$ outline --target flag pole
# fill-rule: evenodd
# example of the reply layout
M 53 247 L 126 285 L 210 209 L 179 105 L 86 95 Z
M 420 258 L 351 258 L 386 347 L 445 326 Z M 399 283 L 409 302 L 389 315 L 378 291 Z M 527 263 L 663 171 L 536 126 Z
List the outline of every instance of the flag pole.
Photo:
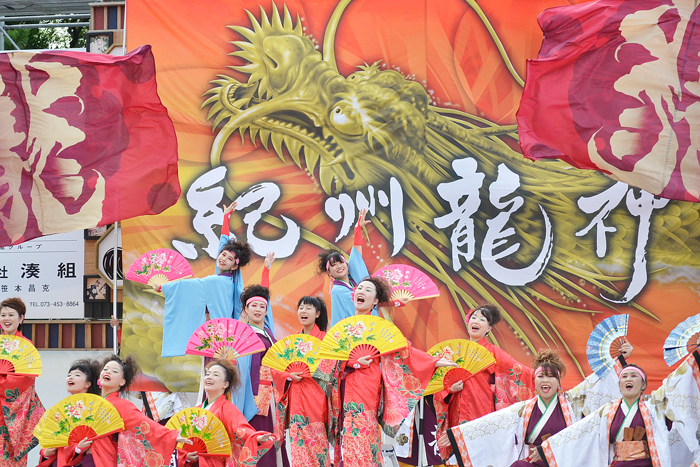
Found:
M 113 283 L 113 301 L 112 305 L 113 313 L 112 317 L 114 321 L 117 319 L 117 306 L 118 262 L 118 255 L 119 233 L 119 223 L 117 220 L 114 224 L 115 233 L 114 238 Z M 118 324 L 112 327 L 113 337 L 113 351 L 116 356 L 118 353 L 118 349 L 117 334 Z

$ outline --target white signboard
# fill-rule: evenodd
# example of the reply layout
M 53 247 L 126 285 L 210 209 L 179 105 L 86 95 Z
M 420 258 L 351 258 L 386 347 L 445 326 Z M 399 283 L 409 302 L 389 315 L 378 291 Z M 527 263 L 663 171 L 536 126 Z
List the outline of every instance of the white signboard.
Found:
M 35 319 L 84 318 L 83 294 L 84 258 L 84 232 L 79 231 L 42 237 L 25 242 L 19 245 L 0 247 L 0 301 L 12 297 L 20 297 L 27 307 L 26 319 Z

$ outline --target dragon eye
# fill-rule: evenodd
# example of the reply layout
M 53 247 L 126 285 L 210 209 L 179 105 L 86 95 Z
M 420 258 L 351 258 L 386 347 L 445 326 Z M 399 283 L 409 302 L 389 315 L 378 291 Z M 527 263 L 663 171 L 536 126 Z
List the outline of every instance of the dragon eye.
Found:
M 339 131 L 348 135 L 357 136 L 364 134 L 360 116 L 358 111 L 347 104 L 337 104 L 331 111 L 330 120 L 333 127 Z

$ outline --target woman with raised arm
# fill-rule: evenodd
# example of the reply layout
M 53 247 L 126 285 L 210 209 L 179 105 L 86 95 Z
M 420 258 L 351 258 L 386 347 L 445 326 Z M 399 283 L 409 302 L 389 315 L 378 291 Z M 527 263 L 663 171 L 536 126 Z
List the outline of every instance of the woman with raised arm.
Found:
M 229 436 L 232 449 L 232 456 L 229 460 L 223 457 L 207 456 L 199 456 L 197 452 L 179 451 L 179 465 L 190 467 L 222 467 L 226 465 L 243 466 L 252 466 L 256 465 L 261 456 L 265 454 L 274 443 L 274 438 L 271 433 L 256 430 L 248 423 L 243 415 L 230 400 L 231 391 L 239 386 L 241 382 L 240 375 L 236 367 L 230 360 L 216 359 L 207 364 L 204 382 L 206 398 L 199 406 L 209 411 L 222 422 Z
M 380 425 L 388 435 L 393 436 L 403 420 L 407 416 L 425 389 L 436 367 L 456 365 L 448 360 L 435 358 L 409 344 L 407 348 L 375 358 L 369 355 L 360 357 L 356 360 L 339 362 L 331 368 L 319 368 L 314 375 L 330 398 L 331 412 L 331 438 L 335 445 L 335 465 L 339 465 L 341 457 L 345 467 L 382 466 Z M 374 276 L 361 280 L 354 293 L 355 315 L 369 315 L 377 305 L 388 303 L 390 299 L 390 287 L 385 280 Z
M 470 341 L 480 344 L 493 354 L 496 360 L 496 365 L 478 373 L 464 382 L 455 383 L 449 390 L 442 391 L 434 395 L 434 403 L 437 419 L 436 439 L 440 439 L 446 433 L 447 429 L 478 418 L 495 411 L 521 401 L 532 399 L 534 386 L 532 369 L 520 363 L 506 352 L 485 340 L 493 328 L 501 319 L 501 312 L 496 305 L 486 304 L 471 310 L 466 322 Z M 446 461 L 452 457 L 452 448 L 448 445 L 440 448 L 441 457 Z
M 606 404 L 582 420 L 559 432 L 542 443 L 543 454 L 550 467 L 607 467 L 613 464 L 617 467 L 676 467 L 689 466 L 700 451 L 697 438 L 698 422 L 695 403 L 688 403 L 700 399 L 699 385 L 698 356 L 696 351 L 665 379 L 660 388 L 654 391 L 648 397 L 642 396 L 647 384 L 647 374 L 637 365 L 627 365 L 620 373 L 619 388 L 622 398 Z
M 31 434 L 40 420 L 45 410 L 35 390 L 35 377 L 16 374 L 0 374 L 0 434 L 0 467 L 21 467 L 27 465 L 27 453 L 38 444 L 38 439 Z M 0 326 L 2 335 L 16 336 L 27 340 L 20 331 L 26 312 L 25 303 L 19 298 L 10 298 L 0 302 Z
M 45 467 L 80 466 L 90 467 L 94 465 L 91 453 L 89 449 L 93 442 L 86 437 L 76 444 L 58 448 L 49 448 L 40 450 L 40 464 L 36 467 Z M 98 372 L 97 363 L 86 359 L 76 360 L 71 366 L 66 379 L 66 386 L 67 390 L 70 395 L 90 393 L 96 395 L 100 395 L 100 389 L 97 384 L 97 376 Z
M 225 318 L 240 319 L 242 310 L 240 296 L 244 289 L 244 283 L 240 270 L 250 262 L 252 251 L 249 245 L 229 238 L 230 232 L 229 227 L 231 214 L 238 204 L 234 202 L 224 208 L 224 217 L 215 270 L 215 274 L 202 278 L 184 279 L 163 284 L 161 288 L 155 288 L 165 294 L 165 301 L 162 357 L 184 356 L 187 343 L 193 332 L 208 319 Z M 266 322 L 267 326 L 272 330 L 272 316 L 270 312 Z
M 329 417 L 329 412 L 325 394 L 317 382 L 311 378 L 305 377 L 299 372 L 282 372 L 271 369 L 274 385 L 280 395 L 280 399 L 277 404 L 278 418 L 276 436 L 281 437 L 286 429 L 289 429 L 290 442 L 288 456 L 293 467 L 308 467 L 314 466 L 329 467 L 331 463 L 327 433 Z M 297 313 L 302 328 L 299 333 L 322 339 L 325 335 L 328 322 L 326 307 L 324 301 L 318 297 L 306 296 L 299 299 Z M 331 368 L 335 362 L 324 360 L 320 364 Z
M 348 262 L 340 251 L 333 249 L 327 250 L 320 254 L 318 268 L 319 272 L 328 274 L 330 279 L 331 313 L 331 327 L 338 322 L 355 314 L 352 292 L 355 288 L 359 280 L 370 275 L 362 258 L 362 228 L 371 222 L 365 218 L 368 210 L 364 209 L 360 213 L 354 232 L 354 240 L 353 245 Z M 378 311 L 374 309 L 371 314 L 378 315 Z
M 105 362 L 100 374 L 101 395 L 116 408 L 124 423 L 124 430 L 110 437 L 105 437 L 94 440 L 91 448 L 94 462 L 96 467 L 113 467 L 118 465 L 122 467 L 167 466 L 177 443 L 193 444 L 191 440 L 179 437 L 177 431 L 168 429 L 147 417 L 132 402 L 120 397 L 120 392 L 125 394 L 139 370 L 134 357 L 130 355 L 123 360 L 115 355 L 111 355 Z
M 533 364 L 537 396 L 525 402 L 521 402 L 450 429 L 437 441 L 441 447 L 449 445 L 456 446 L 455 454 L 457 463 L 461 465 L 470 462 L 475 465 L 489 464 L 516 467 L 546 467 L 539 448 L 543 440 L 564 429 L 618 396 L 618 373 L 623 369 L 620 363 L 602 379 L 593 374 L 571 390 L 562 393 L 560 380 L 566 375 L 566 367 L 557 353 L 549 348 L 538 351 Z M 621 348 L 622 356 L 628 359 L 634 349 L 626 341 Z M 491 448 L 494 443 L 499 445 L 498 451 Z M 487 425 L 491 429 L 483 430 Z

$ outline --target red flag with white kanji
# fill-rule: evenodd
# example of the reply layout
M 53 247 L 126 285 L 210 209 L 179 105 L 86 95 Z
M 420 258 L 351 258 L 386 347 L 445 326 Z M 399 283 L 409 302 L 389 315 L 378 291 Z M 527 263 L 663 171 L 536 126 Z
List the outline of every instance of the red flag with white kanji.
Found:
M 666 198 L 695 201 L 700 198 L 700 8 L 695 0 L 600 0 L 588 3 L 545 10 L 537 19 L 545 35 L 538 58 L 528 62 L 526 83 L 517 118 L 521 145 L 525 156 L 532 159 L 560 158 L 577 167 L 598 170 L 629 184 Z
M 176 203 L 180 194 L 177 167 L 177 143 L 173 124 L 157 94 L 154 59 L 149 46 L 143 46 L 124 56 L 116 56 L 67 51 L 56 51 L 37 53 L 15 52 L 0 55 L 0 246 L 15 244 L 44 235 L 83 229 L 141 215 L 157 214 Z

